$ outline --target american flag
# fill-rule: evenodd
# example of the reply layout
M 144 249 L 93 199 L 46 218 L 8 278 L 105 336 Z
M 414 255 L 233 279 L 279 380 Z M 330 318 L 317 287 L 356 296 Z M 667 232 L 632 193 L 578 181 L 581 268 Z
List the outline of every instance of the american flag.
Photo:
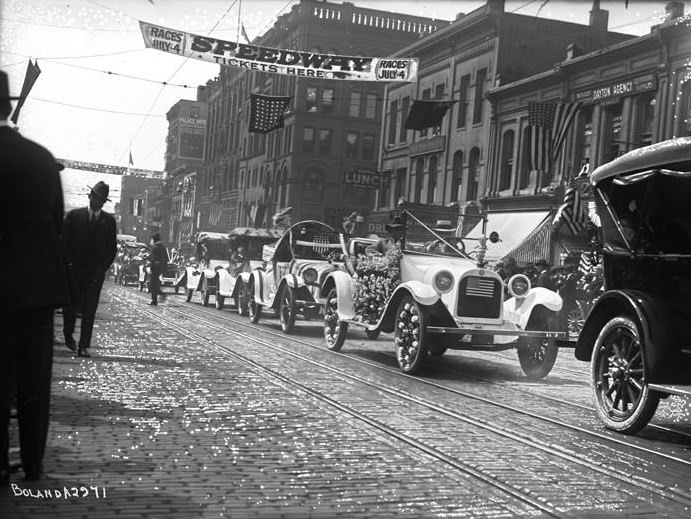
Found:
M 265 134 L 284 126 L 284 113 L 291 99 L 289 96 L 271 96 L 251 93 L 251 114 L 250 119 L 249 132 Z
M 578 102 L 572 103 L 549 103 L 529 102 L 528 109 L 528 124 L 534 127 L 531 133 L 531 161 L 532 169 L 542 171 L 548 176 L 565 140 L 566 134 L 582 103 Z
M 562 223 L 566 224 L 573 235 L 577 235 L 585 228 L 586 220 L 586 216 L 585 207 L 582 201 L 580 183 L 588 178 L 588 166 L 585 165 L 567 189 L 565 193 L 563 202 L 556 214 L 553 223 L 555 225 Z
M 414 100 L 413 104 L 407 117 L 405 124 L 405 129 L 418 130 L 423 130 L 429 128 L 433 128 L 441 125 L 442 120 L 444 116 L 455 101 L 421 100 Z

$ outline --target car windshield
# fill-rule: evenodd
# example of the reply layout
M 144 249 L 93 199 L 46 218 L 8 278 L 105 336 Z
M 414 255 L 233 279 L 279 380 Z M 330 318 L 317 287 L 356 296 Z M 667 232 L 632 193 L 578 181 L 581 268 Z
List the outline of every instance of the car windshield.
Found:
M 691 172 L 676 172 L 655 170 L 626 177 L 616 177 L 610 182 L 604 182 L 598 188 L 602 201 L 608 202 L 614 217 L 609 216 L 602 219 L 603 233 L 606 243 L 616 250 L 618 245 L 640 253 L 653 254 L 691 254 Z M 623 244 L 622 237 L 626 240 Z
M 477 244 L 476 240 L 465 242 L 462 238 L 475 229 L 482 220 L 481 216 L 469 215 L 460 217 L 454 212 L 441 213 L 437 211 L 405 211 L 405 237 L 403 251 L 442 256 L 459 257 L 468 258 L 468 253 L 472 251 Z
M 235 251 L 240 247 L 244 247 L 244 254 L 248 259 L 258 261 L 262 260 L 263 245 L 277 242 L 276 238 L 264 237 L 244 237 L 244 236 L 231 241 L 230 247 L 231 251 Z

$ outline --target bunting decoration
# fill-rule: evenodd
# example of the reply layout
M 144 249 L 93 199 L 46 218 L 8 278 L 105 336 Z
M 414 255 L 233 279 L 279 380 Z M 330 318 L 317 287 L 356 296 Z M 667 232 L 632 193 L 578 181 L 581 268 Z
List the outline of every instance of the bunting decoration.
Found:
M 405 128 L 413 130 L 422 130 L 435 127 L 440 126 L 444 116 L 455 101 L 421 100 L 414 100 L 413 104 L 411 108 L 405 123 Z
M 281 229 L 287 229 L 291 224 L 291 219 L 290 214 L 293 209 L 290 205 L 289 207 L 282 208 L 273 215 L 272 217 L 273 227 Z
M 131 151 L 130 149 L 129 154 L 129 166 L 134 166 L 134 163 Z
M 36 61 L 33 63 L 29 60 L 21 92 L 14 111 L 11 117 L 11 120 L 16 126 L 20 111 L 41 71 Z
M 586 164 L 566 190 L 563 202 L 559 208 L 553 222 L 553 226 L 558 226 L 565 223 L 570 232 L 575 236 L 585 229 L 587 218 L 581 194 L 580 183 L 588 178 L 588 165 Z
M 249 133 L 257 133 L 266 134 L 276 129 L 283 128 L 284 124 L 284 113 L 291 99 L 289 96 L 271 96 L 251 93 L 251 111 L 249 129 Z
M 245 39 L 247 44 L 250 44 L 251 42 L 251 41 L 246 31 L 244 24 L 241 24 L 241 33 L 244 38 Z
M 582 102 L 568 103 L 546 103 L 530 102 L 528 108 L 528 124 L 532 126 L 530 149 L 531 149 L 531 169 L 542 171 L 549 178 L 554 163 L 560 152 L 568 130 L 581 106 Z

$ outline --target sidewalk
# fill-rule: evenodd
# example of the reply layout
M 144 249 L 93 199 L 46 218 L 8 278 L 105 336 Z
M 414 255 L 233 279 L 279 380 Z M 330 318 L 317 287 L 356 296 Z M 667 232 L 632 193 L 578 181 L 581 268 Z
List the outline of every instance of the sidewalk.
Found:
M 76 358 L 62 343 L 55 346 L 51 421 L 45 466 L 47 477 L 41 482 L 24 482 L 22 473 L 13 474 L 10 489 L 0 491 L 0 517 L 124 518 L 147 517 L 183 518 L 196 517 L 306 517 L 419 515 L 429 497 L 429 482 L 437 477 L 437 485 L 453 489 L 459 484 L 438 474 L 435 468 L 405 456 L 398 449 L 343 418 L 232 359 L 222 356 L 167 329 L 153 329 L 146 318 L 152 308 L 133 298 L 124 304 L 112 296 L 119 290 L 106 283 L 97 318 L 91 358 Z M 453 508 L 462 491 L 437 501 L 437 506 Z M 61 337 L 62 318 L 56 316 L 56 337 Z M 173 296 L 170 304 L 181 302 L 183 298 Z M 402 484 L 406 495 L 396 494 Z M 165 312 L 165 304 L 152 310 Z

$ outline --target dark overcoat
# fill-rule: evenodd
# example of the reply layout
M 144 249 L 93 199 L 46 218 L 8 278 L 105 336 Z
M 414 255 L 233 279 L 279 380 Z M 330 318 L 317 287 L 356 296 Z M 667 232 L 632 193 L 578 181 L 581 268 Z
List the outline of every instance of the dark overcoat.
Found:
M 3 280 L 0 295 L 0 309 L 23 309 L 62 306 L 70 302 L 68 270 L 59 238 L 64 211 L 63 196 L 58 165 L 49 151 L 8 127 L 0 127 L 0 272 Z
M 71 210 L 64 219 L 62 237 L 68 259 L 75 269 L 96 268 L 105 273 L 112 263 L 117 253 L 116 224 L 114 216 L 102 210 L 93 230 L 89 221 L 89 212 L 87 207 Z
M 150 255 L 149 259 L 151 263 L 151 271 L 153 275 L 159 275 L 163 273 L 168 262 L 168 254 L 166 249 L 164 245 L 160 242 L 155 242 L 151 248 Z

